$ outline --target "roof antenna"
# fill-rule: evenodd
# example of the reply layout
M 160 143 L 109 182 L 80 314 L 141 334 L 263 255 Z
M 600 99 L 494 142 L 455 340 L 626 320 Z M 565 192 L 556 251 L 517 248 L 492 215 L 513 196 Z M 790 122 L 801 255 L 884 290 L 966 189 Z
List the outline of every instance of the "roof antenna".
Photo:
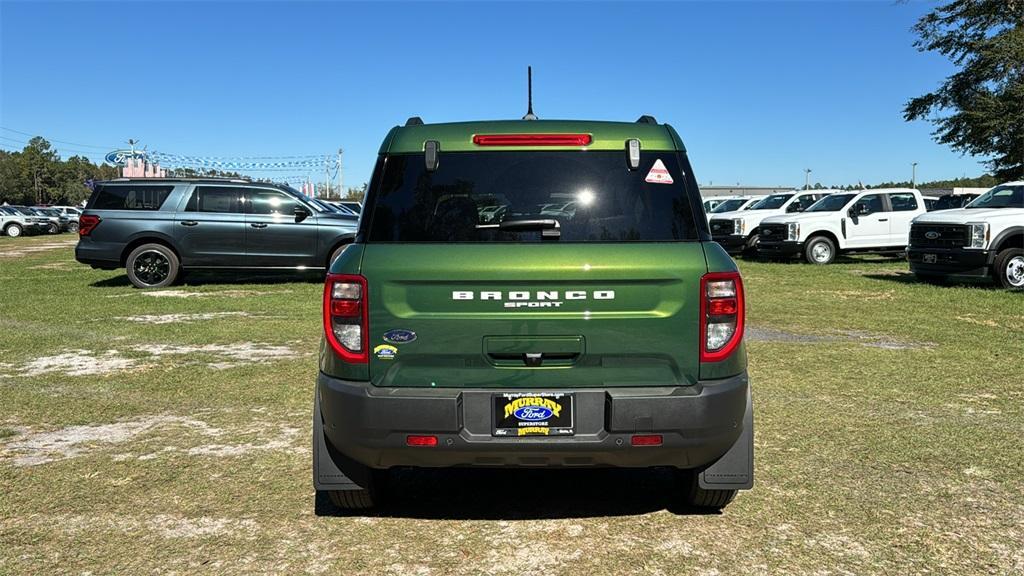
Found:
M 528 66 L 528 110 L 526 115 L 521 119 L 526 120 L 536 120 L 539 118 L 533 113 L 532 104 L 532 66 Z

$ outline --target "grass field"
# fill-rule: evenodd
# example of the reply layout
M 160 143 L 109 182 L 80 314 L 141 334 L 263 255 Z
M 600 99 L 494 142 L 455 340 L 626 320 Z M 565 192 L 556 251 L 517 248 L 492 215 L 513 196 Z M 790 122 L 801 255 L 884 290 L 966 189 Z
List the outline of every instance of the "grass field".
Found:
M 398 502 L 374 516 L 316 516 L 310 476 L 310 409 L 320 331 L 320 284 L 260 278 L 193 277 L 172 289 L 145 293 L 131 288 L 122 272 L 95 271 L 73 262 L 73 237 L 0 238 L 0 574 L 304 573 L 399 574 L 1019 574 L 1024 572 L 1024 297 L 984 286 L 935 287 L 914 283 L 901 260 L 857 258 L 824 268 L 795 264 L 741 262 L 748 293 L 750 375 L 755 388 L 757 480 L 721 515 L 684 515 L 670 509 L 670 475 L 644 471 L 408 472 L 397 479 Z

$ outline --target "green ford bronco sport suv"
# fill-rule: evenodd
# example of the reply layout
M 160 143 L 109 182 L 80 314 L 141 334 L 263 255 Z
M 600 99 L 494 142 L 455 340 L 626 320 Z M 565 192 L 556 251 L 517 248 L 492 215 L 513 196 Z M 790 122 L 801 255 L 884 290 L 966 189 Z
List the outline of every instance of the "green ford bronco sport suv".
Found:
M 753 417 L 744 343 L 744 292 L 735 262 L 710 237 L 698 187 L 681 140 L 673 128 L 645 115 L 635 123 L 537 120 L 424 124 L 417 118 L 391 130 L 381 146 L 356 238 L 331 265 L 323 294 L 323 334 L 313 416 L 313 485 L 345 509 L 369 508 L 378 502 L 388 469 L 399 467 L 671 467 L 679 475 L 678 502 L 692 508 L 720 509 L 753 483 Z

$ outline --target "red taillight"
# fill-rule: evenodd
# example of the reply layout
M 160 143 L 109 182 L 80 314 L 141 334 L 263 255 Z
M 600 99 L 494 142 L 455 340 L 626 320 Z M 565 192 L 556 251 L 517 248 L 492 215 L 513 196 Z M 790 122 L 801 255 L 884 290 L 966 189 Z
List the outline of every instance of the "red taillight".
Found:
M 481 135 L 473 135 L 473 143 L 480 146 L 588 146 L 592 140 L 591 134 L 499 134 Z
M 83 215 L 79 217 L 79 229 L 78 231 L 80 236 L 88 236 L 95 227 L 100 223 L 101 219 L 99 216 L 93 215 Z
M 707 273 L 700 280 L 700 339 L 701 343 L 700 362 L 715 362 L 727 359 L 742 341 L 744 326 L 744 297 L 741 277 L 738 272 Z
M 437 446 L 438 442 L 437 436 L 429 435 L 408 435 L 406 442 L 407 446 L 428 447 L 432 447 Z
M 650 434 L 648 435 L 633 435 L 631 438 L 631 446 L 660 446 L 663 442 L 663 437 L 659 434 Z
M 365 277 L 359 275 L 329 274 L 326 280 L 324 292 L 323 317 L 325 336 L 332 350 L 345 361 L 351 363 L 368 363 L 368 322 L 367 283 Z

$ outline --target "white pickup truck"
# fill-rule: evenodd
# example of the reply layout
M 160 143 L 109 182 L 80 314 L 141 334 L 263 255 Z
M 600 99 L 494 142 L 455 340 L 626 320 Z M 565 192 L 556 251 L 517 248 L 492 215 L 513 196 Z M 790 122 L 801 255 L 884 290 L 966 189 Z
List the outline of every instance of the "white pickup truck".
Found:
M 833 193 L 820 200 L 803 212 L 769 217 L 761 222 L 758 252 L 770 256 L 784 256 L 801 255 L 810 263 L 822 265 L 832 263 L 841 252 L 900 252 L 908 245 L 911 220 L 927 211 L 919 190 L 904 188 L 888 188 Z
M 721 245 L 729 254 L 744 254 L 749 255 L 755 252 L 760 238 L 760 225 L 762 221 L 771 216 L 800 212 L 806 209 L 825 196 L 838 191 L 834 190 L 810 190 L 802 191 L 795 190 L 788 192 L 769 195 L 743 209 L 726 212 L 715 212 L 710 214 L 709 225 L 712 239 Z
M 929 213 L 915 218 L 911 226 L 910 244 L 907 254 L 911 270 L 919 278 L 925 281 L 938 283 L 950 276 L 991 277 L 1005 289 L 1024 290 L 1024 180 L 996 186 L 963 208 Z

